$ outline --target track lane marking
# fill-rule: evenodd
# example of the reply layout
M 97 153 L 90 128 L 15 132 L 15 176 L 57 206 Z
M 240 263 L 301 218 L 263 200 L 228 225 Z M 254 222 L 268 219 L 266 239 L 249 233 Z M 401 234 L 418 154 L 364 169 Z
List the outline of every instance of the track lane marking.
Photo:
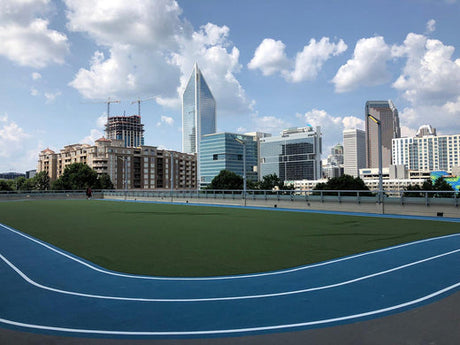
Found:
M 378 253 L 397 249 L 408 246 L 416 245 L 421 243 L 445 239 L 447 238 L 460 236 L 460 234 L 454 234 L 438 237 L 425 239 L 381 249 L 362 253 L 337 259 L 327 261 L 315 264 L 307 265 L 284 270 L 269 272 L 252 274 L 248 274 L 229 276 L 203 277 L 162 277 L 135 275 L 114 272 L 97 267 L 86 262 L 78 258 L 68 254 L 41 241 L 10 227 L 0 223 L 0 226 L 12 232 L 38 244 L 67 258 L 78 263 L 98 272 L 110 275 L 121 277 L 134 279 L 155 280 L 182 281 L 196 281 L 237 279 L 250 278 L 255 278 L 263 276 L 285 274 L 308 269 L 332 264 Z
M 209 335 L 215 335 L 239 333 L 246 333 L 295 328 L 320 325 L 331 323 L 351 320 L 380 314 L 411 306 L 434 298 L 438 296 L 460 287 L 460 282 L 445 288 L 411 301 L 388 307 L 357 314 L 348 315 L 334 318 L 311 321 L 291 324 L 274 325 L 248 328 L 232 329 L 207 330 L 185 331 L 116 331 L 89 329 L 79 329 L 58 327 L 32 324 L 18 322 L 11 320 L 0 318 L 0 323 L 7 324 L 13 326 L 43 330 L 76 333 L 107 335 L 140 336 L 176 336 Z
M 253 299 L 275 297 L 297 294 L 339 287 L 386 274 L 400 270 L 426 262 L 460 252 L 460 248 L 452 251 L 441 254 L 389 269 L 360 277 L 338 283 L 305 289 L 266 294 L 223 297 L 201 298 L 180 298 L 168 299 L 146 298 L 126 297 L 103 295 L 95 295 L 59 289 L 54 288 L 40 284 L 31 279 L 12 263 L 1 254 L 0 253 L 0 258 L 22 278 L 28 283 L 36 287 L 58 293 L 63 294 L 72 295 L 89 298 L 115 300 L 142 302 L 182 302 L 209 302 L 233 300 Z

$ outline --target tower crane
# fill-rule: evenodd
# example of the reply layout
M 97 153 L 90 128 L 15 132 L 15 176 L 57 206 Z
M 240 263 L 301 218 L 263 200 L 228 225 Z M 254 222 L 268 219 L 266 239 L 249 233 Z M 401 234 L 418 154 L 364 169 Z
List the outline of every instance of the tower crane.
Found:
M 109 96 L 107 100 L 108 101 L 102 102 L 107 104 L 107 123 L 108 125 L 108 121 L 110 116 L 110 104 L 113 103 L 120 103 L 120 101 L 118 100 L 112 100 Z
M 141 102 L 143 102 L 156 98 L 154 97 L 147 97 L 149 98 L 142 99 L 138 98 L 137 100 L 131 102 L 131 104 L 137 103 L 138 105 L 138 115 L 141 116 L 141 110 L 140 106 Z

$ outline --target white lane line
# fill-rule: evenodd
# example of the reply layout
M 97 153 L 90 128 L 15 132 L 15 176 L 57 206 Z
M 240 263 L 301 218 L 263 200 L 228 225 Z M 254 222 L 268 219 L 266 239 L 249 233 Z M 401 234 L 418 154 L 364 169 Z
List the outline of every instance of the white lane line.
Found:
M 377 250 L 367 252 L 346 257 L 332 260 L 316 264 L 301 266 L 295 268 L 277 271 L 253 274 L 227 276 L 205 277 L 159 277 L 147 276 L 133 275 L 114 272 L 97 267 L 57 249 L 52 247 L 41 241 L 22 233 L 19 231 L 3 224 L 0 224 L 0 226 L 12 232 L 38 244 L 67 258 L 96 271 L 106 274 L 121 277 L 134 279 L 155 280 L 180 281 L 195 281 L 218 280 L 233 279 L 252 278 L 273 275 L 285 274 L 308 269 L 332 264 L 378 253 L 397 249 L 408 246 L 416 245 L 421 243 L 445 239 L 447 238 L 460 236 L 460 234 L 455 234 L 421 240 L 394 246 Z
M 32 329 L 65 332 L 89 334 L 135 336 L 182 336 L 205 335 L 214 335 L 238 333 L 245 333 L 285 329 L 321 325 L 331 323 L 351 320 L 380 314 L 411 306 L 423 302 L 460 287 L 460 282 L 459 282 L 420 298 L 396 305 L 384 308 L 361 313 L 326 319 L 289 324 L 275 325 L 234 329 L 203 330 L 187 331 L 116 331 L 89 329 L 68 328 L 40 325 L 18 322 L 6 319 L 0 318 L 0 323 Z
M 460 248 L 452 251 L 427 258 L 379 272 L 338 283 L 305 289 L 266 294 L 223 297 L 199 298 L 178 298 L 170 299 L 125 297 L 89 294 L 53 288 L 37 283 L 31 279 L 18 268 L 8 260 L 4 256 L 0 254 L 0 258 L 28 283 L 39 288 L 62 294 L 73 295 L 83 297 L 99 299 L 118 300 L 126 301 L 147 302 L 206 302 L 250 299 L 276 297 L 297 294 L 333 288 L 339 287 L 386 274 L 430 261 L 456 253 L 460 252 Z

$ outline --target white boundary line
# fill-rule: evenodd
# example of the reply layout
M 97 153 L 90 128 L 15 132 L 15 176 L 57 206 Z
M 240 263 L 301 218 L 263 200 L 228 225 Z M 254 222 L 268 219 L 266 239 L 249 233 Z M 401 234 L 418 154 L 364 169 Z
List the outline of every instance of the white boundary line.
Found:
M 134 279 L 178 281 L 195 281 L 235 279 L 250 278 L 273 275 L 284 274 L 331 264 L 343 261 L 346 261 L 360 257 L 397 249 L 422 243 L 454 237 L 460 236 L 460 234 L 453 234 L 434 238 L 430 238 L 376 250 L 332 260 L 316 264 L 306 265 L 284 270 L 269 272 L 252 274 L 248 274 L 229 276 L 203 277 L 160 277 L 136 275 L 120 273 L 114 272 L 97 267 L 53 247 L 45 243 L 8 226 L 0 223 L 0 226 L 8 230 L 34 242 L 44 247 L 93 270 L 110 275 Z
M 14 326 L 42 330 L 65 332 L 93 334 L 108 335 L 143 336 L 174 336 L 211 335 L 255 332 L 293 328 L 321 325 L 335 322 L 346 321 L 375 315 L 407 307 L 433 298 L 447 292 L 460 287 L 460 282 L 430 294 L 401 304 L 357 314 L 348 315 L 340 317 L 312 321 L 299 323 L 267 326 L 247 328 L 233 329 L 205 330 L 185 331 L 169 331 L 165 332 L 159 331 L 117 331 L 86 329 L 80 329 L 57 327 L 24 323 L 14 321 L 0 318 L 0 323 L 2 323 Z
M 305 289 L 266 294 L 225 297 L 201 298 L 187 298 L 168 299 L 146 298 L 125 297 L 89 294 L 53 288 L 40 284 L 31 279 L 1 254 L 0 253 L 0 258 L 8 265 L 22 278 L 27 282 L 32 285 L 39 288 L 62 294 L 72 295 L 90 298 L 128 301 L 145 302 L 207 302 L 218 301 L 237 300 L 263 298 L 284 296 L 309 292 L 333 288 L 353 283 L 407 268 L 412 266 L 460 252 L 460 248 L 452 251 L 441 254 L 389 269 L 338 283 Z

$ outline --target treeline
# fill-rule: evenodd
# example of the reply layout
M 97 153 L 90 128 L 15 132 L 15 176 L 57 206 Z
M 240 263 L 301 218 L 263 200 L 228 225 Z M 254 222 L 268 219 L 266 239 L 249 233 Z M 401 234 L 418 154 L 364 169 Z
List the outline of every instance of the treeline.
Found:
M 213 178 L 213 179 L 206 189 L 213 190 L 244 190 L 244 182 L 243 177 L 235 173 L 228 170 L 221 170 L 219 174 Z M 271 190 L 275 189 L 284 190 L 293 190 L 295 186 L 291 185 L 287 185 L 282 181 L 279 178 L 276 174 L 271 174 L 263 177 L 262 181 L 254 181 L 248 180 L 246 186 L 248 190 Z
M 323 195 L 338 195 L 338 192 L 330 192 L 333 191 L 343 191 L 339 194 L 343 196 L 350 195 L 356 195 L 355 191 L 360 191 L 359 196 L 374 196 L 376 193 L 372 193 L 361 178 L 348 175 L 342 175 L 342 176 L 328 179 L 326 183 L 318 183 L 313 190 L 319 195 L 323 190 L 328 192 L 322 192 Z M 445 193 L 454 191 L 450 184 L 445 181 L 441 176 L 434 183 L 429 179 L 424 182 L 422 186 L 416 185 L 407 186 L 402 196 L 407 197 L 425 197 L 424 191 L 429 191 L 434 193 L 428 193 L 428 197 L 454 197 L 455 193 Z M 233 172 L 226 170 L 222 170 L 211 182 L 206 189 L 211 190 L 243 190 L 243 178 L 239 175 Z M 247 181 L 247 190 L 294 190 L 294 186 L 285 184 L 276 174 L 270 174 L 263 177 L 261 181 Z
M 430 178 L 426 180 L 422 185 L 423 186 L 415 185 L 409 186 L 405 188 L 405 192 L 403 194 L 404 197 L 425 197 L 425 195 L 430 198 L 436 197 L 437 198 L 451 198 L 455 197 L 455 193 L 445 193 L 448 192 L 453 192 L 454 190 L 450 184 L 442 177 L 440 177 L 433 183 Z M 431 192 L 426 194 L 425 191 Z
M 19 177 L 13 180 L 0 180 L 0 191 L 22 191 L 45 190 L 84 190 L 88 187 L 94 189 L 113 189 L 114 187 L 109 175 L 105 174 L 98 175 L 96 171 L 92 169 L 87 165 L 83 163 L 74 163 L 67 166 L 64 170 L 63 174 L 55 181 L 51 183 L 48 175 L 44 170 L 33 177 L 28 179 L 24 177 Z

